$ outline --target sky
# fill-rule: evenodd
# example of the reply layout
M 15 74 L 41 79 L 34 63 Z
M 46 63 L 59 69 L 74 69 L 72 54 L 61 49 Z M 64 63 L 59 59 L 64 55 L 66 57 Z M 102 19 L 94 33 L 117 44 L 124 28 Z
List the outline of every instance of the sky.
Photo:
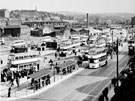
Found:
M 29 10 L 34 10 L 37 6 L 37 10 L 40 11 L 46 11 L 50 12 L 61 11 L 71 11 L 75 12 L 90 13 L 114 13 L 118 12 L 123 13 L 135 13 L 135 0 L 0 0 L 0 9 L 17 10 L 17 9 L 22 10 L 22 9 Z

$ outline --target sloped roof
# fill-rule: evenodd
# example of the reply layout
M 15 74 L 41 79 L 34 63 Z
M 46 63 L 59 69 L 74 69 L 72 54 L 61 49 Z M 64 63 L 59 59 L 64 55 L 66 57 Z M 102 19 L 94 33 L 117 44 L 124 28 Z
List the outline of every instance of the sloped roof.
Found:
M 73 64 L 75 64 L 75 61 L 67 61 L 67 62 L 60 64 L 58 64 L 58 67 L 64 68 Z
M 51 73 L 53 71 L 46 69 L 41 69 L 41 70 L 33 74 L 27 76 L 34 79 L 42 78 L 40 77 L 45 76 Z

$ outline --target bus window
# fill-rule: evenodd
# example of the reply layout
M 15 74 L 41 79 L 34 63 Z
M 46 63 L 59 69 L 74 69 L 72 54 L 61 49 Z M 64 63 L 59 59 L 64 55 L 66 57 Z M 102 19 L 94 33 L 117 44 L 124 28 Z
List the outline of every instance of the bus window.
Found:
M 90 64 L 91 63 L 94 63 L 95 59 L 89 59 Z
M 106 56 L 102 56 L 104 57 L 99 58 L 99 61 L 103 61 L 106 60 Z

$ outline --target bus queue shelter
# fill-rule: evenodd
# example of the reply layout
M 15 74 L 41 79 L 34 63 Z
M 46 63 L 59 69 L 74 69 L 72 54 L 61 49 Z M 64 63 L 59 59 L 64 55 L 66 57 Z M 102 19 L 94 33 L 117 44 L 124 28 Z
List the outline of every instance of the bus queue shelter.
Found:
M 63 68 L 62 69 L 72 65 L 75 65 L 77 63 L 74 61 L 67 61 L 65 62 L 57 65 L 57 67 Z
M 36 80 L 48 75 L 51 74 L 52 71 L 48 69 L 42 69 L 37 72 L 33 74 L 29 75 L 28 76 L 28 77 L 33 79 Z

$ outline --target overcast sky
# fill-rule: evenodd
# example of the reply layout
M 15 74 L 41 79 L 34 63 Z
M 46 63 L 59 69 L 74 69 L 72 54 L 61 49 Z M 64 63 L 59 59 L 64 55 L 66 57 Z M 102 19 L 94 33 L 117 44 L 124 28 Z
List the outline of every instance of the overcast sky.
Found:
M 1 9 L 5 8 L 10 10 L 21 9 L 19 10 L 23 9 L 34 10 L 36 6 L 37 8 L 37 10 L 42 11 L 50 11 L 48 12 L 57 11 L 70 11 L 87 13 L 98 13 L 113 12 L 130 13 L 135 13 L 135 0 L 0 0 L 0 9 Z

